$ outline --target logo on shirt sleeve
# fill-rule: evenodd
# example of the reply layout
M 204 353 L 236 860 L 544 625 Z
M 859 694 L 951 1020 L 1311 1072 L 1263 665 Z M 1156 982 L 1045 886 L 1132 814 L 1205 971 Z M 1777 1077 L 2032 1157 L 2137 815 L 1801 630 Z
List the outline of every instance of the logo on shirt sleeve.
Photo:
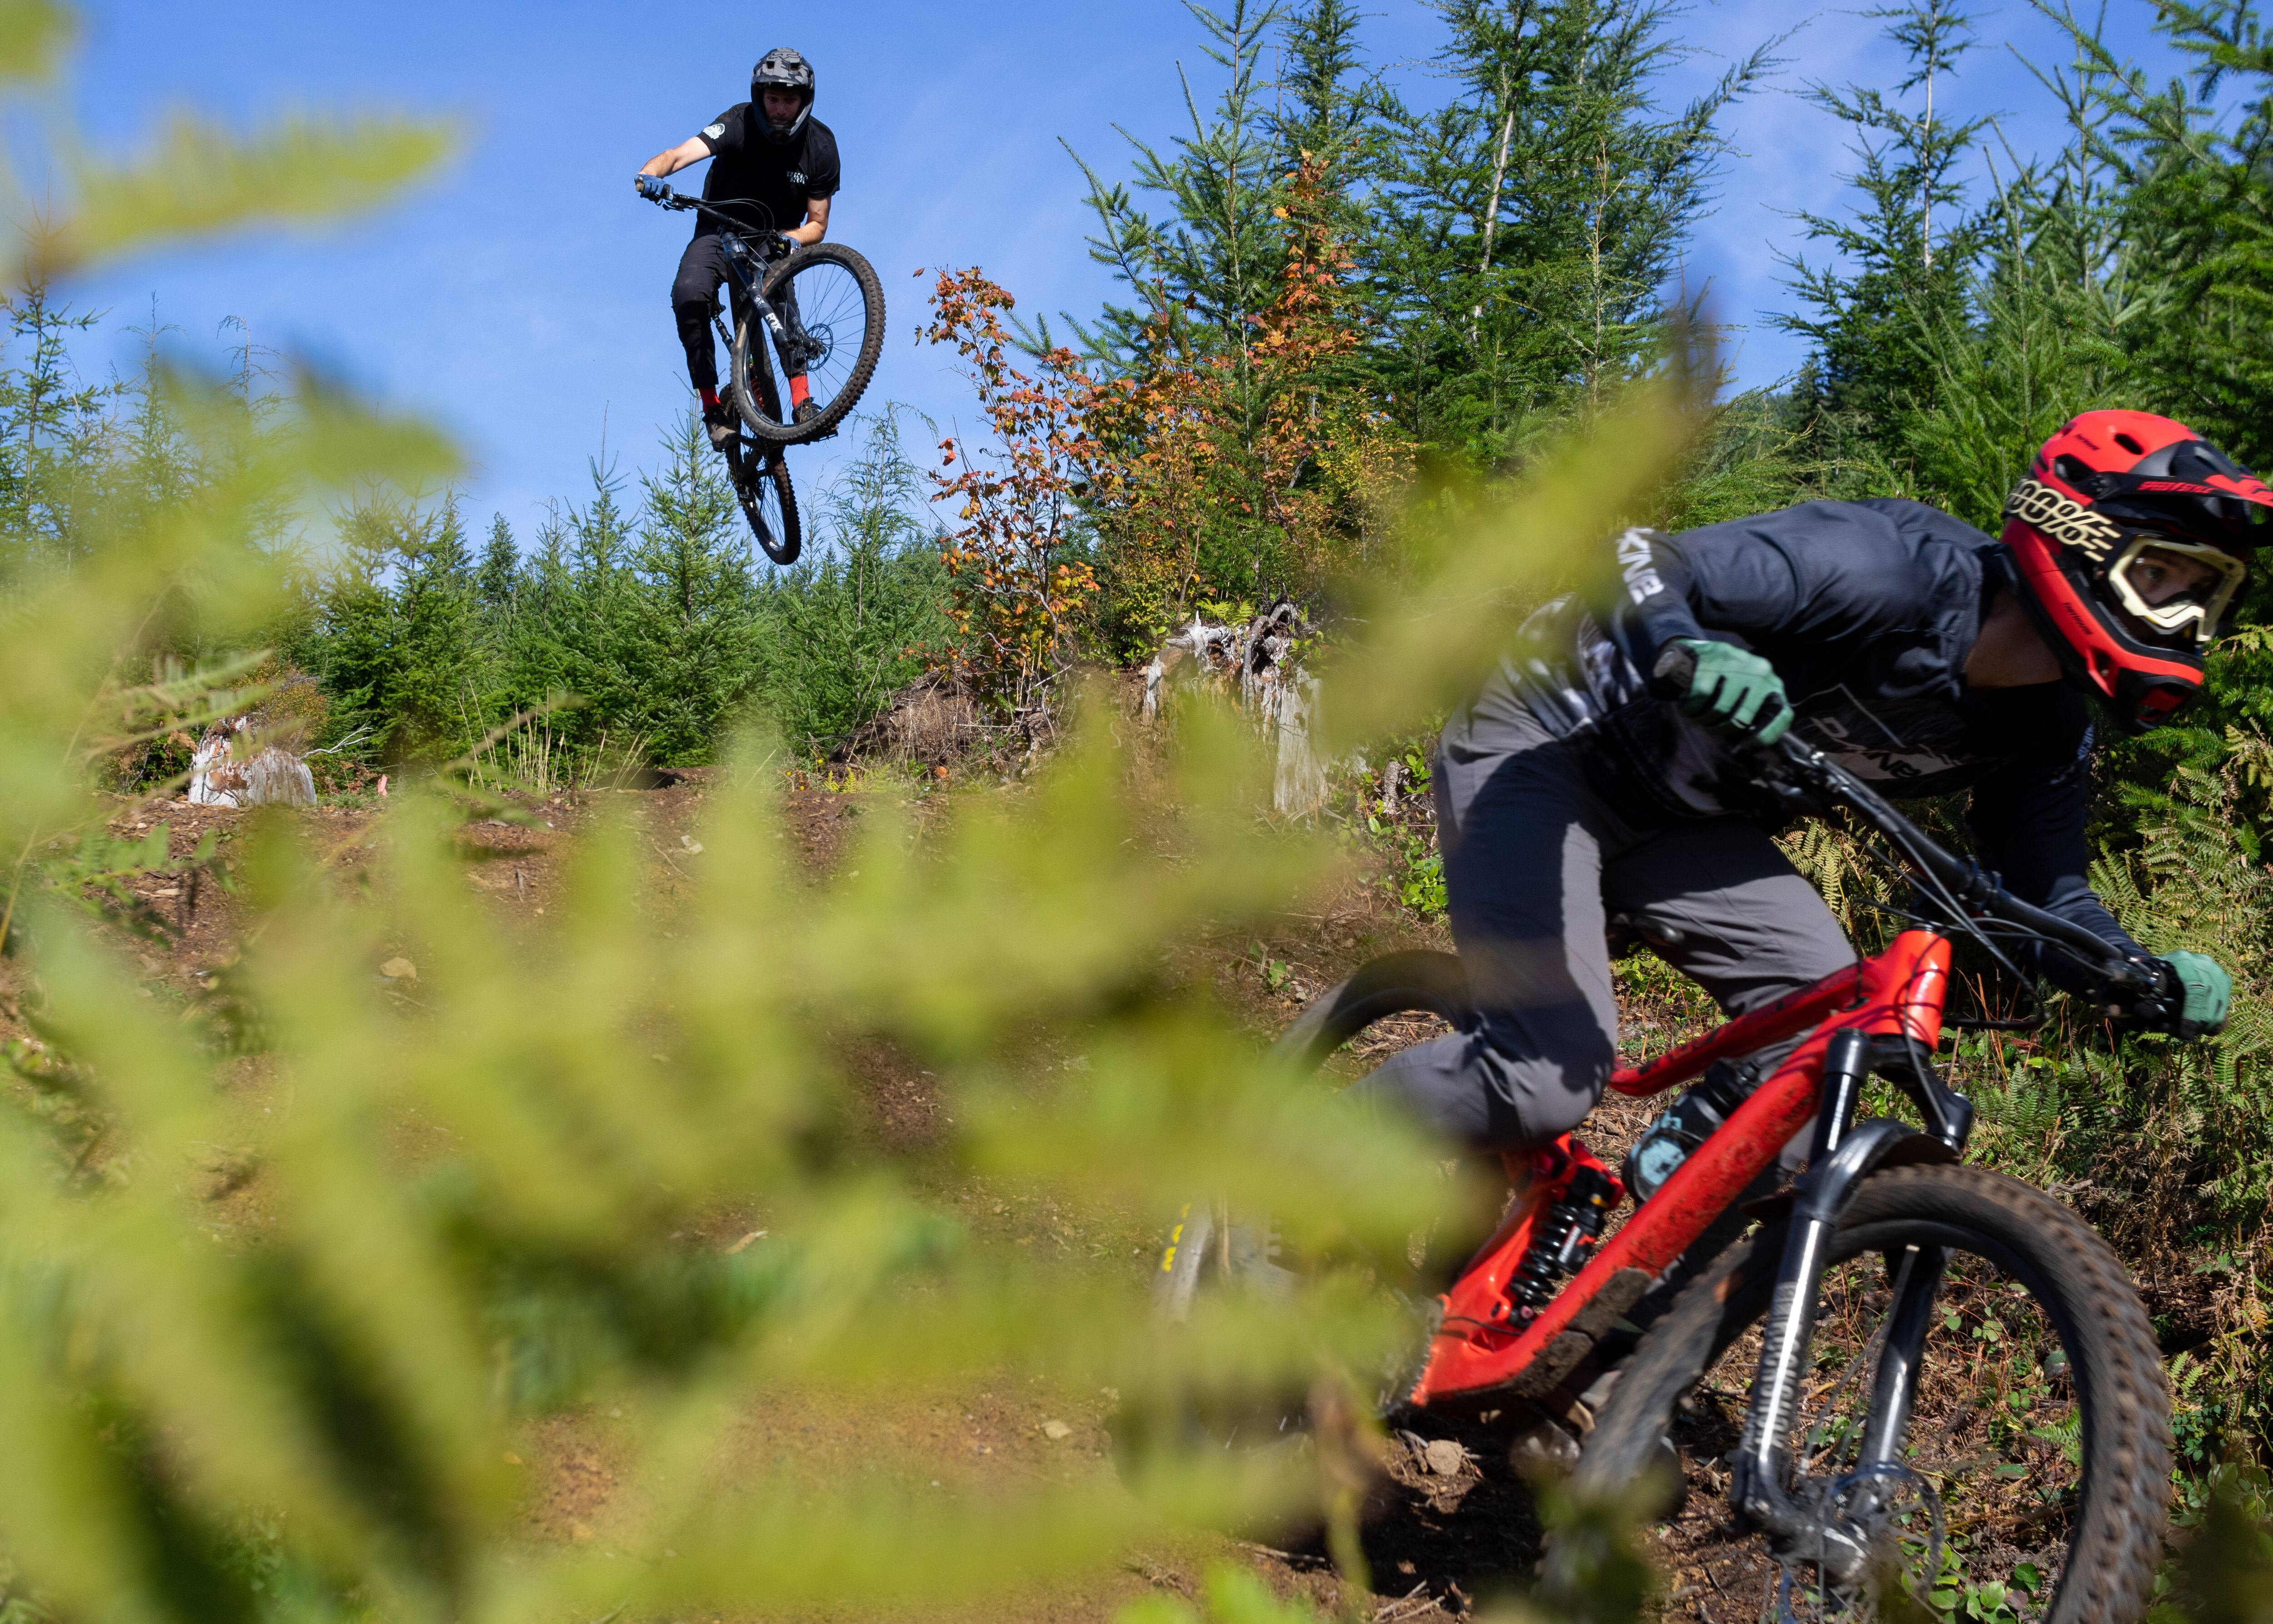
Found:
M 1652 548 L 1653 532 L 1633 528 L 1620 536 L 1616 548 L 1617 560 L 1633 603 L 1638 605 L 1665 590 L 1662 578 L 1654 567 Z
M 806 183 L 806 177 L 804 173 L 798 171 L 791 171 L 786 177 L 791 185 L 800 187 L 804 186 Z
M 725 132 L 725 124 L 722 120 L 705 127 L 700 133 L 704 137 L 714 141 L 723 138 Z

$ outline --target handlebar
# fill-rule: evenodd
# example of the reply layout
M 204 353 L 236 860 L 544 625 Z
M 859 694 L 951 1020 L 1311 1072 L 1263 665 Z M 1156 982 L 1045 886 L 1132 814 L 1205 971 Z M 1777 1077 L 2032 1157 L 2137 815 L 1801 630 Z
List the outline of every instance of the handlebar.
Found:
M 2010 895 L 1980 868 L 1946 851 L 1875 792 L 1812 746 L 1788 733 L 1767 752 L 1776 766 L 1822 799 L 1843 807 L 1885 838 L 1975 917 L 2007 924 L 2054 944 L 2079 959 L 2097 976 L 2124 990 L 2151 994 L 2160 989 L 2151 969 L 2120 954 L 2114 947 L 2082 926 Z
M 770 223 L 754 224 L 700 199 L 677 192 L 666 185 L 662 190 L 662 195 L 649 199 L 659 207 L 676 211 L 692 210 L 714 219 L 723 226 L 744 236 L 786 241 L 784 234 L 775 229 Z M 744 206 L 763 209 L 764 206 L 752 200 Z
M 1994 921 L 2027 933 L 2061 950 L 2099 981 L 2110 1000 L 2126 1014 L 2152 1022 L 2175 1011 L 2174 989 L 2165 986 L 2155 965 L 2131 959 L 2085 928 L 2010 895 L 1977 865 L 1947 852 L 1873 790 L 1819 750 L 1788 731 L 1774 745 L 1755 748 L 1764 786 L 1789 799 L 1838 805 L 1880 835 L 1950 903 L 1975 920 Z M 1654 690 L 1665 695 L 1685 692 L 1695 666 L 1692 653 L 1669 644 L 1651 673 Z

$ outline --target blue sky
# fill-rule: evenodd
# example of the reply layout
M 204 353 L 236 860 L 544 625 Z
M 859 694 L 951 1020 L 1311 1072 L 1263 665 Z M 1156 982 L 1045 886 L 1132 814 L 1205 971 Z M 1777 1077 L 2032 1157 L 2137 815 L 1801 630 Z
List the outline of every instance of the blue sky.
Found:
M 947 357 L 916 346 L 923 267 L 982 265 L 1031 311 L 1091 310 L 1110 288 L 1083 249 L 1082 183 L 1061 139 L 1111 174 L 1126 171 L 1119 124 L 1151 139 L 1171 139 L 1182 118 L 1178 63 L 1205 96 L 1217 80 L 1179 0 L 994 0 L 983 9 L 887 0 L 777 11 L 728 6 L 704 16 L 619 4 L 331 0 L 323 4 L 118 0 L 92 5 L 70 90 L 98 145 L 129 149 L 183 102 L 246 125 L 285 109 L 397 109 L 458 118 L 468 133 L 461 154 L 439 177 L 381 215 L 311 234 L 273 233 L 110 267 L 68 289 L 80 306 L 110 312 L 79 357 L 92 373 L 131 357 L 153 297 L 181 353 L 218 365 L 223 318 L 243 317 L 260 343 L 310 353 L 390 403 L 425 412 L 455 433 L 473 464 L 466 492 L 477 519 L 501 510 L 526 540 L 549 497 L 580 499 L 602 445 L 626 471 L 654 460 L 658 433 L 686 397 L 666 289 L 688 226 L 636 199 L 628 176 L 746 94 L 749 64 L 769 45 L 792 43 L 817 64 L 821 116 L 838 134 L 845 178 L 830 229 L 876 263 L 890 304 L 889 340 L 871 399 L 896 398 L 947 424 L 971 414 Z M 1889 81 L 1899 64 L 1860 11 L 1823 10 L 1808 19 L 1774 86 L 1736 110 L 1721 207 L 1697 242 L 1690 274 L 1711 281 L 1741 381 L 1767 383 L 1798 364 L 1799 348 L 1758 319 L 1782 303 L 1777 253 L 1797 245 L 1789 210 L 1838 207 L 1842 130 L 1797 94 L 1812 79 Z M 2007 48 L 2052 54 L 2052 32 L 2019 0 L 1982 9 L 1981 46 L 1942 103 L 1956 114 L 1997 112 L 2021 148 L 2054 140 L 2043 95 Z M 1681 99 L 1795 17 L 1786 0 L 1699 0 L 1675 26 L 1693 54 L 1667 76 L 1668 99 Z M 1373 0 L 1367 42 L 1414 100 L 1437 94 L 1426 66 L 1439 26 L 1421 0 Z M 2119 0 L 2110 34 L 2155 62 L 2143 0 Z M 816 490 L 845 440 L 794 454 L 802 488 Z

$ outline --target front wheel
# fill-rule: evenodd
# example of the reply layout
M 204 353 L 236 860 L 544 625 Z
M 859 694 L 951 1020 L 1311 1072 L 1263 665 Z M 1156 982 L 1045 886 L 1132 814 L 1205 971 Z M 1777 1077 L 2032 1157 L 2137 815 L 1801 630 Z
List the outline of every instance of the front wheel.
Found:
M 2143 1614 L 2164 1534 L 2172 1445 L 2169 1404 L 2151 1326 L 2121 1267 L 2102 1240 L 2065 1207 L 2028 1185 L 1975 1167 L 1936 1166 L 1885 1169 L 1862 1182 L 1841 1222 L 1825 1272 L 1810 1372 L 1791 1440 L 1789 1493 L 1800 1503 L 1834 1508 L 1868 1531 L 1878 1566 L 1875 1596 L 1897 1583 L 1940 1616 L 2068 1624 L 2132 1624 Z M 1623 1368 L 1593 1431 L 1571 1486 L 1581 1499 L 1610 1500 L 1644 1477 L 1670 1434 L 1718 1495 L 1729 1483 L 1719 1464 L 1744 1419 L 1733 1397 L 1746 1391 L 1781 1257 L 1785 1228 L 1776 1222 L 1732 1249 L 1677 1300 Z M 1804 1559 L 1697 1507 L 1672 1528 L 1662 1549 L 1686 1583 L 1725 1610 L 1808 1618 L 1905 1612 L 1827 1587 Z M 1932 1308 L 1906 1443 L 1893 1467 L 1858 1472 L 1857 1440 L 1871 1411 L 1894 1283 L 1937 1247 L 1947 1252 L 1947 1272 Z
M 781 321 L 781 331 L 773 333 L 754 311 L 740 312 L 731 347 L 734 399 L 750 434 L 772 444 L 799 444 L 831 433 L 855 405 L 872 378 L 883 342 L 885 311 L 880 280 L 863 255 L 844 245 L 826 242 L 796 252 L 773 267 L 759 290 Z M 814 410 L 802 423 L 793 416 L 798 392 L 791 381 L 800 377 Z M 782 387 L 776 391 L 771 369 L 777 362 Z

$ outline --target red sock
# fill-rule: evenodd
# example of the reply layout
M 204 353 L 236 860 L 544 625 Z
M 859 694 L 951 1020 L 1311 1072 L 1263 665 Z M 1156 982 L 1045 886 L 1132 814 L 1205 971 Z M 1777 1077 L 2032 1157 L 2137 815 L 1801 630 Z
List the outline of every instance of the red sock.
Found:
M 794 375 L 789 379 L 789 389 L 792 409 L 806 403 L 809 397 L 809 383 L 806 375 Z
M 706 410 L 716 409 L 720 402 L 716 388 L 705 387 L 699 391 L 701 403 Z

